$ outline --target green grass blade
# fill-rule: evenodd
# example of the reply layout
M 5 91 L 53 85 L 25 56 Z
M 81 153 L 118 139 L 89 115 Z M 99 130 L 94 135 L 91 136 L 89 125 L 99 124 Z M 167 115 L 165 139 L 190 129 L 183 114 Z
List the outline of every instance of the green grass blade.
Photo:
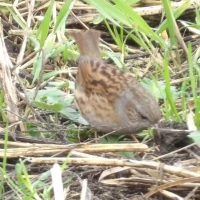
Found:
M 21 17 L 17 17 L 19 16 L 14 12 L 12 8 L 8 7 L 7 8 L 9 12 L 10 12 L 13 17 L 13 18 L 22 29 L 25 30 L 26 25 L 24 23 L 20 18 Z
M 176 118 L 176 120 L 180 122 L 181 120 L 181 119 L 176 108 L 175 103 L 172 96 L 170 86 L 170 75 L 168 63 L 168 55 L 169 54 L 165 53 L 164 66 L 163 76 L 165 80 L 166 84 L 165 90 L 167 99 L 170 105 L 172 111 L 172 115 Z
M 52 13 L 54 2 L 54 0 L 52 0 L 50 5 L 45 14 L 43 21 L 42 21 L 37 33 L 38 39 L 39 37 L 41 47 L 42 47 L 47 37 L 50 27 L 50 25 Z
M 200 96 L 197 96 L 197 88 L 198 88 L 197 84 L 197 80 L 198 76 L 196 76 L 195 71 L 195 66 L 194 68 L 195 64 L 193 62 L 192 50 L 192 46 L 189 42 L 188 49 L 188 57 L 189 69 L 190 81 L 192 93 L 194 99 L 195 113 L 195 120 L 197 128 L 200 128 Z
M 105 18 L 109 20 L 114 24 L 118 26 L 120 26 L 118 22 L 116 21 L 118 21 L 123 24 L 129 26 L 129 27 L 132 26 L 130 20 L 127 15 L 124 15 L 124 13 L 118 10 L 114 5 L 109 2 L 105 0 L 98 1 L 94 0 L 83 0 L 87 3 L 95 7 Z
M 59 13 L 57 17 L 57 20 L 54 28 L 54 32 L 55 32 L 61 28 L 62 26 L 65 27 L 66 20 L 69 14 L 70 13 L 73 6 L 75 2 L 75 0 L 67 0 L 62 7 L 62 8 Z
M 170 39 L 171 43 L 170 41 L 171 47 L 177 43 L 176 36 L 176 34 L 174 30 L 174 23 L 176 23 L 174 19 L 174 18 L 170 2 L 169 0 L 162 0 L 162 1 L 165 11 L 167 19 L 167 26 L 169 31 Z
M 135 28 L 143 33 L 144 33 L 152 39 L 156 41 L 162 46 L 164 46 L 164 43 L 162 39 L 156 34 L 154 32 L 142 17 L 136 12 L 135 12 L 133 8 L 126 3 L 126 1 L 122 0 L 113 0 L 115 3 L 117 8 L 127 15 L 131 20 L 131 21 L 129 20 L 132 26 L 131 27 Z
M 190 6 L 191 2 L 192 1 L 188 0 L 186 1 L 179 7 L 173 11 L 174 18 L 176 19 L 180 16 L 181 16 L 182 13 Z M 162 23 L 161 25 L 160 23 L 158 30 L 155 32 L 160 33 L 167 29 L 168 25 L 168 19 L 165 19 Z M 164 2 L 166 1 L 164 0 L 163 0 Z
M 8 123 L 6 126 L 4 141 L 5 141 L 4 148 L 4 154 L 3 161 L 3 165 L 1 173 L 0 189 L 0 193 L 1 195 L 4 191 L 4 187 L 5 183 L 4 184 L 5 178 L 4 176 L 6 173 L 7 157 L 6 154 L 7 154 L 8 144 Z
M 134 10 L 126 1 L 122 0 L 112 0 L 115 2 L 115 6 L 108 1 L 104 0 L 99 1 L 91 0 L 85 0 L 87 3 L 95 7 L 105 18 L 109 20 L 114 24 L 118 26 L 125 25 L 135 30 L 140 31 L 149 37 L 153 40 L 159 43 L 161 47 L 165 46 L 163 39 L 155 33 L 142 17 L 137 13 Z

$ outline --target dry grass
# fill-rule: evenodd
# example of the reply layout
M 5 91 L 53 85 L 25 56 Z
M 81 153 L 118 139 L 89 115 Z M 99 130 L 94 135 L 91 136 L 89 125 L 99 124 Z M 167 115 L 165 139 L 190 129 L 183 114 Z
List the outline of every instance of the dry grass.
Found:
M 16 1 L 12 3 L 0 2 L 1 25 L 0 30 L 0 87 L 1 127 L 0 155 L 2 159 L 1 172 L 4 177 L 0 183 L 0 192 L 3 199 L 53 199 L 54 195 L 61 194 L 57 199 L 88 199 L 104 199 L 108 200 L 117 199 L 174 199 L 195 200 L 200 199 L 199 148 L 197 144 L 189 144 L 187 138 L 188 133 L 193 132 L 196 128 L 194 116 L 195 98 L 186 87 L 192 77 L 198 77 L 198 75 L 191 76 L 190 68 L 187 59 L 187 47 L 190 42 L 195 60 L 199 54 L 199 39 L 200 35 L 197 29 L 186 28 L 183 19 L 187 18 L 194 22 L 196 2 L 194 0 L 181 17 L 178 26 L 182 28 L 178 40 L 177 48 L 172 50 L 169 59 L 170 87 L 176 89 L 172 95 L 176 95 L 177 91 L 188 94 L 188 99 L 180 95 L 173 101 L 177 112 L 177 117 L 175 112 L 170 115 L 170 104 L 160 95 L 162 88 L 161 83 L 166 82 L 163 66 L 165 50 L 153 42 L 150 49 L 141 48 L 131 37 L 126 41 L 126 45 L 120 46 L 125 40 L 127 33 L 131 28 L 124 25 L 124 35 L 122 43 L 111 35 L 104 23 L 113 24 L 103 21 L 97 24 L 92 23 L 100 16 L 95 8 L 80 1 L 72 2 L 69 15 L 64 22 L 59 24 L 62 28 L 56 30 L 56 24 L 64 15 L 59 18 L 57 14 L 62 11 L 64 2 L 56 1 L 53 5 L 47 32 L 40 25 L 43 21 L 47 22 L 45 14 L 52 5 L 50 1 Z M 93 131 L 88 128 L 86 121 L 82 119 L 74 105 L 73 98 L 74 82 L 78 64 L 75 61 L 78 56 L 77 50 L 68 34 L 75 29 L 89 29 L 90 27 L 102 31 L 101 46 L 107 62 L 115 64 L 123 70 L 130 70 L 152 90 L 151 84 L 158 86 L 155 93 L 160 100 L 160 104 L 163 115 L 162 121 L 172 120 L 172 125 L 156 128 L 155 141 L 153 141 L 150 132 L 146 132 L 138 136 L 141 143 L 135 144 L 128 139 L 121 139 L 122 143 L 113 144 L 112 138 L 107 141 L 103 136 L 99 138 L 100 144 L 92 144 L 95 140 L 90 138 Z M 158 27 L 162 20 L 162 6 L 160 1 L 142 1 L 133 9 L 146 20 L 151 27 Z M 49 171 L 54 163 L 62 165 L 62 183 L 54 183 L 54 194 L 50 186 L 52 182 Z M 55 189 L 57 184 L 63 185 L 65 189 L 63 194 Z M 178 8 L 183 3 L 174 1 L 171 7 Z M 175 119 L 184 123 L 180 126 L 173 123 Z M 56 177 L 60 176 L 59 168 L 56 167 Z M 199 96 L 199 88 L 196 88 L 196 100 Z M 122 31 L 122 28 L 113 27 L 113 30 Z M 162 36 L 169 43 L 168 37 Z M 47 98 L 39 102 L 40 98 Z M 42 32 L 38 32 L 39 26 Z

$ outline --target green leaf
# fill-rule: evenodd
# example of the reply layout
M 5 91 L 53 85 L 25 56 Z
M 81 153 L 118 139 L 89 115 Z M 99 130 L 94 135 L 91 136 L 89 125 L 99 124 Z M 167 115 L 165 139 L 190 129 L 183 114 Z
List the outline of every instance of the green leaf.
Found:
M 40 52 L 37 60 L 34 62 L 33 67 L 32 73 L 34 76 L 32 84 L 34 84 L 35 81 L 39 78 L 40 72 L 42 68 L 43 62 L 43 52 Z
M 165 11 L 167 19 L 168 24 L 167 22 L 167 24 L 170 36 L 170 41 L 171 47 L 177 43 L 176 36 L 176 34 L 174 30 L 174 23 L 176 23 L 174 18 L 171 6 L 171 2 L 168 0 L 162 0 L 162 1 Z
M 52 13 L 54 2 L 54 0 L 51 0 L 51 3 L 46 12 L 44 16 L 44 19 L 42 21 L 37 33 L 37 35 L 40 41 L 40 46 L 42 47 L 47 37 L 49 31 L 51 19 Z
M 120 55 L 119 54 L 117 55 L 116 53 L 108 51 L 105 52 L 108 57 L 111 58 L 119 69 L 123 69 L 123 65 L 119 58 Z
M 165 85 L 164 81 L 158 81 L 152 80 L 148 78 L 144 77 L 146 78 L 142 79 L 141 83 L 143 86 L 144 87 L 152 94 L 156 97 L 158 97 L 160 99 L 167 99 L 167 96 L 165 92 L 166 84 Z M 176 100 L 180 95 L 180 94 L 175 86 L 170 86 L 170 90 L 171 94 L 173 100 Z
M 46 110 L 50 110 L 56 112 L 58 112 L 62 110 L 63 109 L 63 105 L 58 103 L 52 104 L 45 103 L 43 102 L 33 101 L 33 106 L 34 106 L 41 109 Z
M 193 61 L 194 60 L 193 58 L 192 51 L 192 47 L 191 43 L 189 43 L 188 48 L 188 57 L 189 71 L 190 81 L 190 85 L 192 92 L 193 97 L 194 99 L 195 115 L 195 121 L 198 128 L 200 128 L 200 98 L 197 93 L 197 92 L 199 77 L 197 77 L 195 73 L 196 73 L 195 69 L 195 65 Z
M 195 101 L 195 106 L 196 104 L 195 109 L 195 121 L 198 128 L 199 130 L 200 128 L 200 96 L 198 96 Z
M 86 0 L 84 1 L 91 5 L 95 7 L 106 19 L 108 19 L 114 24 L 118 26 L 119 26 L 119 23 L 114 19 L 120 19 L 118 20 L 122 22 L 122 23 L 130 26 L 132 24 L 128 23 L 128 18 L 120 11 L 114 6 L 110 3 L 104 0 L 99 1 L 93 0 Z
M 199 145 L 200 143 L 200 132 L 193 132 L 189 134 L 188 137 L 192 139 L 193 139 L 193 141 Z
M 95 16 L 92 21 L 94 25 L 95 24 L 99 24 L 105 19 L 103 15 L 99 14 L 100 15 Z
M 41 49 L 40 44 L 40 43 L 37 38 L 30 36 L 29 35 L 29 40 L 31 40 L 33 46 L 35 51 L 39 51 Z
M 121 0 L 114 0 L 115 4 L 116 2 L 116 6 L 119 10 L 123 10 L 121 11 L 127 14 L 126 15 L 131 19 L 131 27 L 132 27 L 138 31 L 140 31 L 155 41 L 160 42 L 158 43 L 162 46 L 164 46 L 164 42 L 163 42 L 162 38 L 161 38 L 156 34 L 154 32 L 151 28 L 141 16 L 130 6 L 125 2 L 127 1 Z
M 148 46 L 147 45 L 144 41 L 139 38 L 134 34 L 132 32 L 128 32 L 129 36 L 140 46 L 147 50 L 148 50 Z
M 67 107 L 63 108 L 60 112 L 62 114 L 67 117 L 67 118 L 71 120 L 80 123 L 78 124 L 88 125 L 88 122 L 81 116 L 79 112 L 74 109 L 69 107 Z
M 45 41 L 43 48 L 43 51 L 45 56 L 44 60 L 45 59 L 46 62 L 47 58 L 49 58 L 52 53 L 53 48 L 54 48 L 56 37 L 56 35 L 54 33 L 50 33 Z
M 66 46 L 65 44 L 63 44 L 59 45 L 57 48 L 56 46 L 56 50 L 55 48 L 53 52 L 52 51 L 50 57 L 53 58 L 55 58 L 61 53 L 65 50 Z
M 102 138 L 100 141 L 100 142 L 105 144 L 109 143 L 110 144 L 114 144 L 118 143 L 119 139 L 119 136 L 117 135 L 110 135 L 105 138 Z
M 200 25 L 200 11 L 199 7 L 197 8 L 196 9 L 196 16 L 195 20 L 197 25 Z
M 131 29 L 135 31 L 139 31 L 149 37 L 153 40 L 159 43 L 161 47 L 162 47 L 166 46 L 162 38 L 152 30 L 143 18 L 136 12 L 134 10 L 130 5 L 130 2 L 129 2 L 122 0 L 114 0 L 112 1 L 116 4 L 114 6 L 113 3 L 105 0 L 98 1 L 94 0 L 85 0 L 87 3 L 95 7 L 104 17 L 112 22 L 112 24 L 121 27 L 121 25 L 130 27 Z M 139 43 L 139 39 L 137 42 Z
M 18 24 L 24 31 L 26 27 L 26 26 L 19 16 L 18 15 L 18 14 L 14 12 L 12 8 L 8 7 L 6 7 L 13 17 L 13 19 L 17 22 L 17 26 Z
M 64 89 L 69 88 L 69 82 L 66 82 L 62 84 L 59 86 L 59 89 Z
M 46 80 L 54 76 L 58 76 L 56 75 L 61 74 L 66 73 L 64 74 L 68 73 L 68 70 L 60 70 L 56 71 L 52 71 L 44 74 L 43 76 L 43 80 Z
M 75 86 L 74 82 L 72 81 L 67 80 L 69 81 L 65 82 L 64 81 L 62 82 L 49 82 L 49 84 L 58 88 L 58 89 L 62 89 L 64 84 L 65 89 L 66 88 L 69 88 L 70 90 L 74 90 Z M 67 87 L 66 86 L 67 83 Z
M 174 100 L 173 100 L 170 88 L 170 75 L 168 63 L 168 56 L 167 52 L 165 53 L 164 66 L 163 77 L 164 77 L 166 84 L 165 90 L 168 102 L 169 102 L 172 112 L 172 116 L 173 115 L 175 116 L 177 121 L 181 122 L 181 119 L 176 108 Z
M 176 9 L 175 10 L 173 13 L 175 19 L 176 19 L 190 6 L 191 2 L 190 0 L 186 0 L 188 1 L 183 1 L 183 4 Z M 161 33 L 165 30 L 167 29 L 168 23 L 168 19 L 165 19 L 159 27 L 157 31 L 155 32 L 157 33 Z
M 61 103 L 65 105 L 67 105 L 71 104 L 71 103 L 73 99 L 74 98 L 70 95 L 68 95 L 64 92 L 55 87 L 45 87 L 45 89 L 39 91 L 37 96 L 35 100 L 37 101 L 41 101 L 41 99 L 45 97 L 47 98 L 47 102 L 51 104 L 57 103 Z
M 75 0 L 66 0 L 64 4 L 57 17 L 57 20 L 54 28 L 54 32 L 55 32 L 61 28 L 61 27 L 65 27 L 66 21 L 67 18 L 72 9 L 75 2 Z
M 132 5 L 133 5 L 139 2 L 141 0 L 126 0 L 126 3 L 131 6 Z
M 42 69 L 42 67 L 45 62 L 51 55 L 52 54 L 55 43 L 56 36 L 54 35 L 56 34 L 50 33 L 45 41 L 43 48 L 43 50 L 38 53 L 38 57 L 34 64 L 33 63 L 33 68 L 32 73 L 34 76 L 33 82 L 32 85 L 39 77 L 40 73 Z M 37 45 L 36 49 L 37 48 L 39 48 L 37 41 L 32 38 L 30 38 L 35 45 Z
M 133 159 L 134 157 L 134 153 L 132 152 L 117 152 L 117 154 L 126 158 Z

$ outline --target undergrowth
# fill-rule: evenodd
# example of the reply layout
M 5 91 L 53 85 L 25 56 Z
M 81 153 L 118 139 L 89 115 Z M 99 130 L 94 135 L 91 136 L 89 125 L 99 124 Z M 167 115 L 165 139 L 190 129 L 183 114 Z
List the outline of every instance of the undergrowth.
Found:
M 141 82 L 156 98 L 160 102 L 160 106 L 164 120 L 168 121 L 187 122 L 188 113 L 194 108 L 194 121 L 198 131 L 200 127 L 200 100 L 199 79 L 200 75 L 199 60 L 199 46 L 196 50 L 190 43 L 186 44 L 181 35 L 183 31 L 178 28 L 177 19 L 183 14 L 190 4 L 189 0 L 184 3 L 179 7 L 172 11 L 169 0 L 162 0 L 165 12 L 165 17 L 156 28 L 153 28 L 131 7 L 139 1 L 133 0 L 115 0 L 111 1 L 103 0 L 99 1 L 93 0 L 85 0 L 84 2 L 94 7 L 99 13 L 97 17 L 92 20 L 96 26 L 104 24 L 104 31 L 107 31 L 120 51 L 116 53 L 107 43 L 101 42 L 101 50 L 105 60 L 110 60 L 120 69 L 126 71 L 137 71 L 137 66 L 132 70 L 130 67 L 132 61 L 128 61 L 124 58 L 132 53 L 133 48 L 129 45 L 130 41 L 142 50 L 149 53 L 151 67 L 149 68 L 148 77 L 136 76 Z M 16 7 L 7 7 L 1 6 L 6 10 L 4 14 L 11 17 L 16 25 L 24 35 L 20 35 L 21 41 L 27 36 L 26 49 L 23 56 L 25 57 L 32 52 L 34 56 L 29 62 L 33 79 L 27 92 L 27 97 L 35 109 L 51 113 L 49 119 L 49 124 L 56 129 L 63 128 L 59 120 L 60 116 L 65 117 L 66 123 L 64 133 L 67 138 L 67 133 L 71 133 L 70 142 L 78 142 L 78 135 L 82 126 L 84 134 L 87 130 L 89 137 L 91 133 L 87 128 L 88 123 L 82 117 L 74 106 L 74 95 L 73 97 L 76 67 L 69 66 L 68 62 L 78 58 L 79 53 L 73 40 L 65 33 L 68 29 L 66 23 L 75 4 L 75 0 L 69 0 L 64 2 L 61 8 L 57 10 L 55 1 L 50 1 L 48 8 L 35 23 L 31 25 L 26 22 L 22 15 L 19 15 Z M 14 199 L 51 199 L 52 193 L 52 187 L 50 183 L 45 180 L 51 175 L 49 171 L 41 174 L 32 179 L 29 178 L 29 173 L 26 166 L 26 160 L 22 160 L 17 164 L 15 170 L 18 177 L 14 180 L 11 179 L 12 174 L 7 171 L 6 166 L 7 161 L 6 156 L 7 145 L 5 145 L 5 153 L 3 164 L 0 169 L 2 177 L 0 184 L 0 192 L 2 196 L 6 190 L 5 185 L 9 186 Z M 39 128 L 36 122 L 27 120 L 31 113 L 30 105 L 26 105 L 23 113 L 21 117 L 27 129 L 27 135 L 38 136 L 47 127 L 46 123 L 41 121 L 42 126 Z M 182 70 L 182 66 L 187 66 L 189 70 L 184 75 L 184 80 L 177 85 L 172 83 L 174 74 Z M 196 7 L 196 17 L 194 22 L 181 21 L 188 26 L 199 32 L 200 22 L 200 10 Z M 0 112 L 2 121 L 7 122 L 5 110 L 4 94 L 0 90 Z M 153 137 L 152 130 L 148 130 L 138 134 L 146 140 Z M 54 137 L 50 130 L 43 134 L 43 137 Z M 199 141 L 199 134 L 192 134 L 191 136 L 195 141 Z M 103 140 L 100 142 L 117 142 L 117 139 L 108 138 L 108 140 Z M 47 81 L 51 86 L 44 86 L 41 90 L 39 85 Z M 49 71 L 45 69 L 45 65 L 53 65 L 53 69 Z M 4 140 L 8 141 L 8 132 L 9 128 L 8 124 Z M 161 36 L 166 30 L 169 34 L 167 39 Z M 25 68 L 26 63 L 21 62 L 17 67 Z M 192 100 L 192 106 L 187 103 Z M 177 107 L 177 102 L 181 103 Z M 31 15 L 34 15 L 32 10 Z

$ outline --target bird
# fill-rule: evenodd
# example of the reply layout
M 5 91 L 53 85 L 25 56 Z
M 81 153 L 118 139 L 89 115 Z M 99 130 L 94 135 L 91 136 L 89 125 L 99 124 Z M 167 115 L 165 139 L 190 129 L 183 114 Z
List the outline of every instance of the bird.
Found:
M 74 31 L 70 34 L 77 44 L 80 54 L 78 61 L 78 69 L 76 77 L 74 97 L 79 110 L 81 114 L 88 122 L 95 131 L 103 133 L 110 133 L 120 135 L 135 134 L 147 129 L 157 123 L 161 117 L 161 112 L 158 103 L 153 95 L 143 87 L 139 81 L 129 72 L 124 72 L 113 65 L 108 64 L 104 61 L 99 48 L 100 38 L 100 32 L 96 30 L 91 29 L 84 31 Z

